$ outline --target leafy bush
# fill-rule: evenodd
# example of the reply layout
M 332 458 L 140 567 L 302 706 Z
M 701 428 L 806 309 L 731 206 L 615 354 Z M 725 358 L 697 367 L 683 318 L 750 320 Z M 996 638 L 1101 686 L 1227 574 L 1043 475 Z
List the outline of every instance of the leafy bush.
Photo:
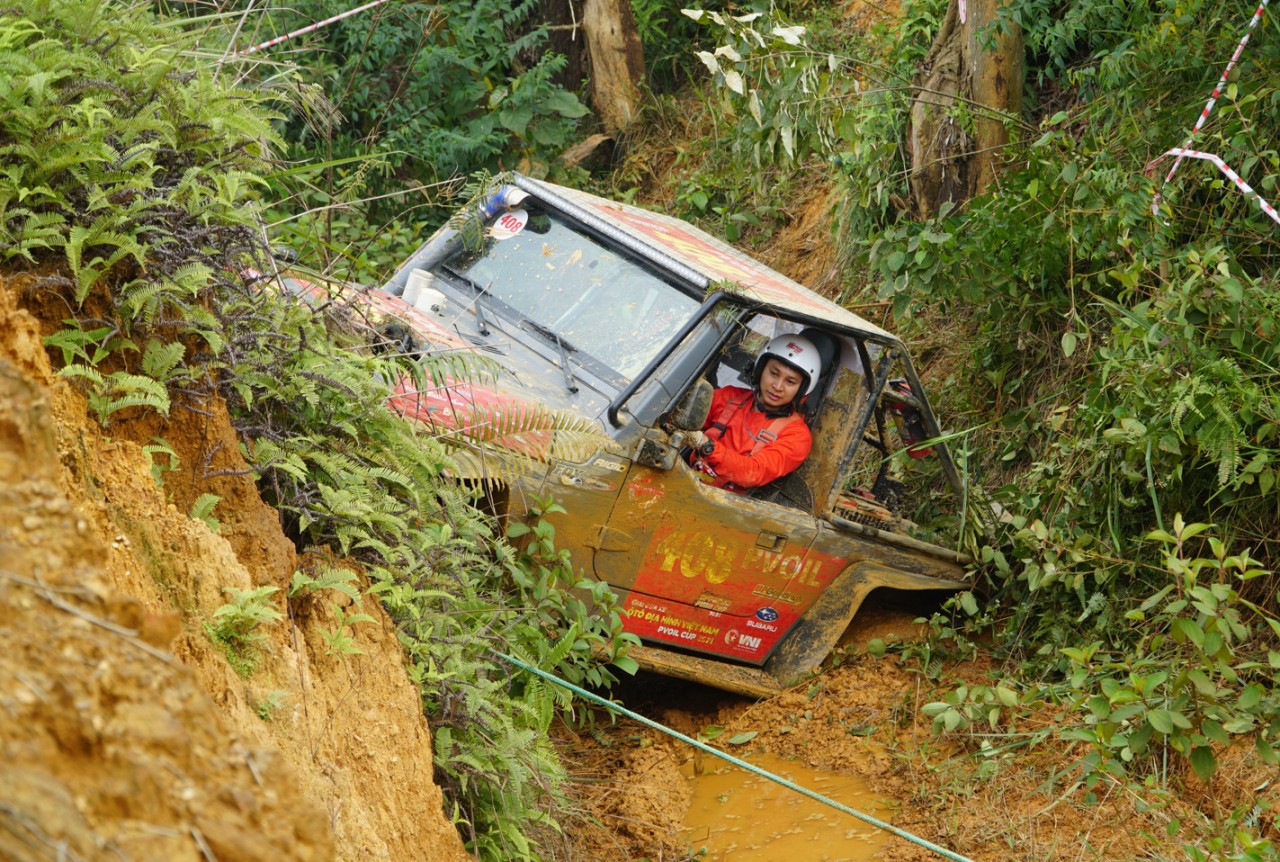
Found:
M 689 49 L 696 37 L 696 25 L 680 11 L 687 5 L 681 0 L 634 0 L 631 5 L 637 31 L 643 46 L 649 87 L 656 94 L 670 93 L 687 83 L 696 62 Z
M 547 543 L 520 554 L 495 533 L 489 519 L 471 504 L 470 492 L 445 477 L 453 461 L 442 442 L 386 407 L 394 383 L 408 373 L 423 387 L 433 377 L 442 384 L 461 370 L 484 374 L 484 365 L 469 366 L 455 355 L 413 357 L 364 349 L 379 333 L 335 305 L 323 305 L 323 314 L 269 287 L 239 298 L 227 308 L 238 321 L 227 347 L 235 359 L 226 386 L 265 499 L 281 511 L 287 531 L 301 547 L 325 547 L 361 563 L 398 628 L 435 737 L 436 761 L 473 849 L 484 859 L 536 859 L 538 829 L 555 829 L 549 811 L 563 777 L 557 754 L 544 733 L 556 706 L 570 705 L 561 692 L 513 677 L 498 665 L 494 654 L 508 651 L 546 670 L 577 680 L 608 684 L 613 678 L 604 665 L 612 657 L 627 666 L 615 643 L 621 625 L 607 588 L 598 588 L 596 609 L 565 592 L 584 585 Z M 344 627 L 357 619 L 340 617 L 329 635 L 331 652 L 348 652 L 352 646 Z M 500 434 L 520 433 L 531 422 L 557 422 L 554 414 L 502 422 Z M 339 588 L 332 578 L 294 577 L 298 593 L 323 585 Z M 454 443 L 482 436 L 459 435 Z
M 208 307 L 215 285 L 226 284 L 254 244 L 253 212 L 241 204 L 252 174 L 275 141 L 270 114 L 256 95 L 217 83 L 211 69 L 189 71 L 180 54 L 189 41 L 144 13 L 115 18 L 109 5 L 67 0 L 39 0 L 0 15 L 0 71 L 15 86 L 0 87 L 0 257 L 12 267 L 30 266 L 43 272 L 32 286 L 85 317 L 46 341 L 64 352 L 63 374 L 82 383 L 101 422 L 135 406 L 167 412 L 170 387 L 204 385 L 178 365 L 185 351 L 216 353 L 221 347 L 220 327 Z M 120 315 L 104 315 L 102 301 L 108 292 Z M 53 262 L 65 267 L 66 276 L 52 272 Z M 134 329 L 147 332 L 147 339 L 134 338 Z
M 268 89 L 240 90 L 212 64 L 193 63 L 183 27 L 107 1 L 41 0 L 0 14 L 0 90 L 0 252 L 37 301 L 71 309 L 73 316 L 47 343 L 86 385 L 102 421 L 124 421 L 132 411 L 196 405 L 215 389 L 227 400 L 266 499 L 279 506 L 288 532 L 302 546 L 316 546 L 362 563 L 400 627 L 434 729 L 447 790 L 483 859 L 536 858 L 539 830 L 556 828 L 543 803 L 554 795 L 564 771 L 543 732 L 555 707 L 570 705 L 563 695 L 511 676 L 493 654 L 511 651 L 547 670 L 604 684 L 612 677 L 602 665 L 615 650 L 618 619 L 607 594 L 599 593 L 600 617 L 563 591 L 579 582 L 544 536 L 535 550 L 520 554 L 498 536 L 464 489 L 445 477 L 452 460 L 441 442 L 385 407 L 394 381 L 482 375 L 485 366 L 449 356 L 419 358 L 374 351 L 379 335 L 339 302 L 306 303 L 255 271 L 270 269 L 254 195 L 261 187 L 254 176 L 274 138 Z M 242 673 L 249 673 L 265 626 L 280 617 L 271 600 L 279 585 L 239 591 L 208 620 L 207 631 Z M 364 618 L 339 609 L 327 637 L 331 652 L 352 652 L 351 626 Z M 555 430 L 561 416 L 506 416 L 504 433 L 530 425 Z M 509 94 L 502 110 L 522 111 L 548 80 L 534 73 L 528 92 Z M 168 455 L 168 466 L 152 464 L 158 482 L 177 464 L 171 446 L 153 439 L 148 456 Z M 294 582 L 298 590 L 351 587 L 322 574 Z M 213 495 L 197 500 L 191 514 L 212 523 Z M 559 118 L 575 110 L 553 99 L 548 109 Z M 516 18 L 472 21 L 477 29 Z M 583 437 L 577 427 L 565 429 L 568 441 Z
M 205 625 L 206 632 L 212 641 L 221 646 L 232 667 L 242 676 L 249 676 L 256 667 L 259 656 L 259 647 L 266 635 L 259 627 L 282 620 L 284 615 L 272 606 L 271 598 L 280 588 L 273 586 L 260 586 L 251 589 L 225 588 L 233 600 L 216 609 L 211 618 Z
M 548 32 L 538 19 L 537 1 L 451 0 L 441 3 L 412 2 L 381 8 L 325 27 L 288 45 L 302 47 L 321 61 L 300 71 L 307 82 L 320 83 L 341 116 L 331 141 L 316 140 L 317 128 L 299 119 L 290 126 L 290 138 L 302 144 L 307 154 L 327 151 L 331 158 L 375 156 L 377 164 L 360 179 L 374 195 L 399 189 L 413 180 L 425 184 L 467 175 L 481 168 L 497 170 L 500 159 L 526 159 L 544 166 L 570 142 L 578 120 L 588 112 L 575 95 L 554 81 L 565 59 L 545 51 Z M 300 10 L 276 7 L 261 18 L 257 39 L 283 33 L 347 10 L 350 5 L 336 0 L 321 0 Z
M 994 652 L 1021 668 L 1018 678 L 956 688 L 925 708 L 939 732 L 977 734 L 1045 701 L 1064 704 L 1075 722 L 1063 733 L 1092 747 L 1084 765 L 1090 778 L 1167 776 L 1167 758 L 1207 777 L 1222 747 L 1247 740 L 1272 760 L 1280 716 L 1275 677 L 1277 536 L 1280 391 L 1275 225 L 1206 163 L 1184 163 L 1170 186 L 1159 186 L 1171 161 L 1143 170 L 1168 147 L 1181 145 L 1240 36 L 1249 12 L 1200 1 L 1181 5 L 1015 0 L 1000 13 L 1026 29 L 1034 132 L 1009 144 L 1004 173 L 988 193 L 923 222 L 908 219 L 905 142 L 910 91 L 901 88 L 932 41 L 943 5 L 908 2 L 898 23 L 872 34 L 866 55 L 888 57 L 868 89 L 822 90 L 824 69 L 856 68 L 849 51 L 829 61 L 813 50 L 777 50 L 773 19 L 712 19 L 725 35 L 704 61 L 741 121 L 731 147 L 760 146 L 766 162 L 777 157 L 783 123 L 838 166 L 847 191 L 842 232 L 849 271 L 852 298 L 888 302 L 913 341 L 951 340 L 939 414 L 972 416 L 962 445 L 975 480 L 987 484 L 1004 518 L 980 556 L 984 597 L 962 594 L 936 622 L 939 639 L 914 651 L 926 674 L 936 677 L 943 648 L 978 649 L 975 632 L 994 626 Z M 1255 38 L 1196 143 L 1220 155 L 1274 203 L 1280 192 L 1280 157 L 1272 143 L 1280 132 L 1280 42 L 1270 21 L 1265 44 Z M 794 96 L 791 80 L 808 80 L 810 93 L 834 96 L 821 110 Z M 1237 858 L 1257 858 L 1246 840 Z M 945 318 L 945 337 L 931 332 Z
M 1120 773 L 1124 763 L 1144 758 L 1151 769 L 1161 762 L 1152 755 L 1167 747 L 1187 759 L 1201 780 L 1208 780 L 1216 768 L 1215 746 L 1229 746 L 1234 736 L 1251 734 L 1260 758 L 1269 765 L 1280 763 L 1275 744 L 1280 740 L 1280 692 L 1273 687 L 1274 672 L 1280 668 L 1280 652 L 1270 651 L 1264 663 L 1251 658 L 1259 634 L 1280 636 L 1280 622 L 1241 595 L 1249 581 L 1268 575 L 1245 553 L 1231 556 L 1219 538 L 1205 537 L 1210 557 L 1189 557 L 1193 539 L 1210 529 L 1208 524 L 1186 524 L 1176 515 L 1172 533 L 1156 530 L 1148 537 L 1163 544 L 1162 561 L 1170 581 L 1123 616 L 1138 633 L 1136 646 L 1122 655 L 1104 652 L 1101 643 L 1062 651 L 1069 661 L 1067 682 L 1075 696 L 1073 707 L 1088 723 L 1063 735 L 1091 743 L 1095 749 L 1093 768 Z

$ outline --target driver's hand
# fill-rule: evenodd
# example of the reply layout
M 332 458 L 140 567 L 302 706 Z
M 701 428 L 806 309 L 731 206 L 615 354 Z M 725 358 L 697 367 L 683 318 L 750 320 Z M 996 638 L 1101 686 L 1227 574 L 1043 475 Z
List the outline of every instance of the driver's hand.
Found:
M 687 441 L 697 454 L 704 456 L 709 455 L 714 447 L 714 441 L 710 438 L 702 431 L 698 430 L 689 433 L 687 437 Z

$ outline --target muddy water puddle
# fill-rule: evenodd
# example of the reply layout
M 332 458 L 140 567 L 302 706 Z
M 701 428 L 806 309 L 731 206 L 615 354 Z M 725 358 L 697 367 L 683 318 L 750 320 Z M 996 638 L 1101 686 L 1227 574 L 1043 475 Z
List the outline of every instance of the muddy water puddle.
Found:
M 738 767 L 708 758 L 702 775 L 695 775 L 692 761 L 684 767 L 685 775 L 692 782 L 693 796 L 683 825 L 692 848 L 706 847 L 705 862 L 776 862 L 783 859 L 799 862 L 864 862 L 888 840 L 889 834 L 843 812 Z M 858 777 L 824 772 L 771 754 L 758 754 L 747 758 L 753 765 L 873 817 L 884 819 L 886 800 L 873 796 Z

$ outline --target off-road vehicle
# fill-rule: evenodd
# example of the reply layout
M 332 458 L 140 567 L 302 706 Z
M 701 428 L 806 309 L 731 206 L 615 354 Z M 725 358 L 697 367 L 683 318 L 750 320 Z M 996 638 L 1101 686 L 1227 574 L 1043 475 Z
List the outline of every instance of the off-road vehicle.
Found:
M 462 384 L 402 393 L 393 402 L 400 411 L 438 426 L 462 427 L 504 408 L 539 406 L 568 411 L 596 423 L 615 443 L 578 462 L 555 459 L 513 483 L 504 502 L 507 518 L 519 518 L 530 500 L 552 497 L 567 511 L 555 520 L 557 544 L 570 550 L 575 564 L 617 591 L 627 630 L 640 637 L 644 646 L 629 653 L 646 668 L 751 695 L 772 694 L 814 670 L 832 649 L 870 591 L 884 587 L 899 590 L 963 590 L 965 555 L 941 544 L 917 511 L 953 512 L 962 485 L 907 351 L 900 339 L 681 220 L 517 174 L 424 243 L 372 300 L 409 326 L 419 348 L 480 351 L 504 369 L 496 385 Z M 704 427 L 713 387 L 745 384 L 759 350 L 776 334 L 803 332 L 823 353 L 818 385 L 802 407 L 813 433 L 813 451 L 795 473 L 744 494 L 710 486 L 682 455 L 689 433 Z M 937 466 L 933 483 L 916 477 L 919 457 Z M 903 498 L 909 486 L 934 498 L 925 505 Z

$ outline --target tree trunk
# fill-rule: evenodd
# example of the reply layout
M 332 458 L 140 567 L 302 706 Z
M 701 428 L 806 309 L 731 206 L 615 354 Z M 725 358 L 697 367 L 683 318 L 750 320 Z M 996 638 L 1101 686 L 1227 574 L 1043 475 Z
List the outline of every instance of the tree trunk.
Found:
M 615 137 L 628 127 L 638 113 L 639 85 L 644 79 L 644 62 L 643 51 L 629 0 L 586 0 L 583 23 L 591 65 L 592 104 L 606 131 Z
M 589 66 L 586 42 L 582 28 L 585 0 L 542 0 L 539 20 L 550 27 L 550 37 L 546 49 L 566 57 L 566 65 L 554 79 L 554 83 L 575 92 L 587 78 Z
M 968 0 L 965 21 L 960 20 L 958 0 L 952 0 L 938 35 L 912 85 L 915 91 L 908 131 L 908 145 L 911 164 L 910 182 L 916 215 L 923 218 L 935 216 L 944 202 L 960 203 L 986 190 L 996 178 L 1001 149 L 1010 141 L 1004 117 L 1017 118 L 1020 112 L 1024 69 L 1022 31 L 1011 23 L 1009 32 L 1001 34 L 989 27 L 1003 0 Z

